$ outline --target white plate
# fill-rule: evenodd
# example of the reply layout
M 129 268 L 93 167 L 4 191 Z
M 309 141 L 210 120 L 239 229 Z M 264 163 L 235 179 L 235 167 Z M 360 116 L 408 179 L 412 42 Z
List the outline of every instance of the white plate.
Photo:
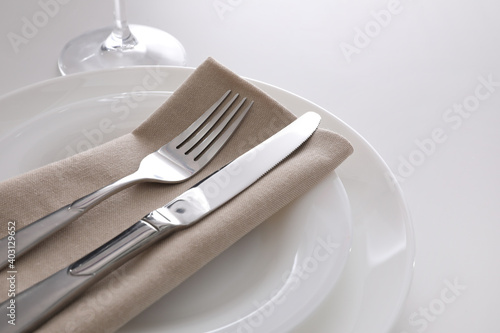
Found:
M 313 191 L 276 216 L 274 223 L 265 223 L 145 312 L 122 328 L 119 332 L 223 332 L 335 332 L 386 332 L 395 320 L 409 287 L 414 253 L 412 229 L 400 190 L 389 182 L 392 174 L 374 150 L 353 130 L 323 109 L 297 96 L 266 84 L 249 80 L 299 115 L 311 109 L 323 115 L 322 125 L 348 137 L 356 152 L 336 170 L 341 180 L 334 173 Z M 0 167 L 0 179 L 6 178 L 63 157 L 73 151 L 101 143 L 128 131 L 141 121 L 188 77 L 192 68 L 133 68 L 81 74 L 47 81 L 10 94 L 0 100 L 1 123 L 0 156 L 9 161 Z M 352 205 L 353 231 L 352 253 L 340 277 L 350 243 L 349 209 L 342 182 Z M 341 246 L 325 258 L 317 247 L 330 237 L 330 241 Z M 101 121 L 113 123 L 112 131 L 103 130 L 98 126 Z M 143 94 L 138 94 L 146 82 L 157 86 Z M 303 229 L 303 218 L 315 227 Z M 311 230 L 303 235 L 302 230 Z
M 274 332 L 297 325 L 317 306 L 337 281 L 348 257 L 352 236 L 349 204 L 345 190 L 336 174 L 332 173 L 326 180 L 312 191 L 275 215 L 211 263 L 124 328 L 121 332 L 232 332 L 251 329 L 261 332 Z M 126 91 L 134 91 L 134 80 L 121 80 L 110 85 L 102 80 L 85 82 L 84 87 L 98 88 L 96 94 L 82 96 L 81 80 L 87 75 L 53 80 L 0 99 L 0 105 L 7 118 L 14 109 L 26 111 L 21 117 L 19 112 L 9 131 L 0 138 L 0 155 L 10 161 L 0 167 L 1 178 L 10 177 L 99 144 L 134 128 L 170 96 L 181 81 L 171 81 L 155 91 L 143 91 L 140 96 Z M 117 82 L 133 82 L 121 92 L 108 91 L 107 87 L 115 86 Z M 52 101 L 42 111 L 39 106 L 49 94 Z M 38 109 L 40 113 L 33 115 L 30 111 Z

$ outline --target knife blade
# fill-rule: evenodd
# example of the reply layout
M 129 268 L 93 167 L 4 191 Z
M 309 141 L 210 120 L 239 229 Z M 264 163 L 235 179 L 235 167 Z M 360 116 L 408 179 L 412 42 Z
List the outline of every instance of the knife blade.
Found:
M 273 168 L 306 141 L 314 132 L 318 126 L 321 118 L 317 113 L 308 112 L 274 135 L 257 146 L 251 149 L 174 199 L 164 206 L 153 211 L 139 221 L 110 241 L 72 264 L 26 290 L 15 297 L 8 299 L 1 304 L 1 308 L 14 313 L 14 318 L 0 321 L 0 331 L 8 333 L 28 332 L 37 328 L 57 313 L 89 287 L 158 240 L 162 239 L 174 232 L 188 227 L 196 223 L 243 191 Z

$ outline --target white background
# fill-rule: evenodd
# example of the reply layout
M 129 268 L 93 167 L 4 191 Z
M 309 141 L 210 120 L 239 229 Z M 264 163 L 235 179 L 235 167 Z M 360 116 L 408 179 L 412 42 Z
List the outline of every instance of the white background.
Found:
M 497 256 L 500 252 L 500 214 L 497 201 L 500 197 L 499 155 L 500 131 L 500 2 L 493 0 L 443 0 L 359 1 L 211 0 L 195 1 L 127 0 L 129 22 L 162 28 L 179 39 L 185 47 L 189 58 L 188 66 L 195 67 L 211 56 L 240 75 L 269 83 L 293 92 L 325 108 L 349 124 L 372 144 L 400 180 L 413 220 L 416 239 L 416 260 L 413 283 L 406 303 L 391 333 L 436 332 L 468 333 L 474 331 L 485 333 L 499 331 L 498 313 L 500 309 L 500 266 Z M 31 37 L 15 48 L 9 40 L 13 33 L 22 36 L 23 16 L 30 21 L 41 8 L 36 0 L 3 0 L 0 13 L 0 95 L 42 80 L 59 76 L 56 63 L 59 52 L 67 41 L 84 32 L 112 24 L 112 1 L 70 0 Z M 356 40 L 357 31 L 374 26 L 376 13 L 390 9 L 394 10 L 384 27 L 370 32 L 369 40 Z M 483 98 L 461 116 L 448 110 L 456 105 L 478 101 L 474 96 L 478 91 Z M 497 86 L 477 88 L 481 83 L 479 77 L 496 82 Z M 439 143 L 430 144 L 435 129 L 441 131 Z M 446 281 L 465 287 L 453 294 Z M 220 13 L 213 6 L 219 2 L 231 9 Z M 350 47 L 358 50 L 349 55 L 342 51 Z M 418 143 L 427 142 L 427 153 Z

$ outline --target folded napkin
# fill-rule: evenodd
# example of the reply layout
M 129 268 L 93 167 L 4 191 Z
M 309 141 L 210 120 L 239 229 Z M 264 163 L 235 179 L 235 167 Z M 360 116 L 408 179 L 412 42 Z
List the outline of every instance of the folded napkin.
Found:
M 133 186 L 106 200 L 17 260 L 17 292 L 21 291 L 61 269 L 109 240 L 153 210 L 162 206 L 194 184 L 290 123 L 296 118 L 282 106 L 257 88 L 209 58 L 197 69 L 153 115 L 132 132 L 95 148 L 0 183 L 0 237 L 6 236 L 8 221 L 16 221 L 18 229 L 60 207 L 67 204 L 136 170 L 142 158 L 171 140 L 195 120 L 229 88 L 256 102 L 233 137 L 206 168 L 190 181 L 174 185 L 145 183 Z M 99 282 L 73 303 L 40 328 L 38 332 L 113 332 L 174 288 L 262 222 L 296 198 L 308 191 L 352 153 L 352 146 L 339 135 L 320 129 L 295 153 L 244 192 L 191 228 L 181 231 L 158 243 Z M 0 297 L 3 301 L 7 296 L 8 284 L 3 270 L 0 282 Z

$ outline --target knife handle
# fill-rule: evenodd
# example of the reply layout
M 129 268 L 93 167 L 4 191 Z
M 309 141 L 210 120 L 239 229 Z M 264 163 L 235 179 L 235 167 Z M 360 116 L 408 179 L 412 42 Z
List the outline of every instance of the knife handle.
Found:
M 89 287 L 142 251 L 157 240 L 163 237 L 181 226 L 172 224 L 164 231 L 160 231 L 147 221 L 156 218 L 167 220 L 161 216 L 152 216 L 150 214 L 102 246 L 70 265 L 12 298 L 14 300 L 16 317 L 14 325 L 8 323 L 8 317 L 0 321 L 0 333 L 12 333 L 31 332 L 61 310 Z M 7 299 L 0 306 L 3 311 L 11 311 L 8 307 L 11 303 L 11 299 Z
M 68 224 L 74 221 L 96 205 L 117 192 L 138 182 L 142 178 L 140 174 L 136 172 L 91 193 L 37 220 L 21 229 L 16 232 L 15 253 L 18 258 L 36 245 Z M 0 269 L 4 268 L 8 263 L 8 236 L 0 240 Z
M 65 268 L 33 286 L 15 297 L 7 300 L 1 304 L 2 312 L 7 314 L 14 313 L 14 318 L 9 316 L 0 321 L 0 331 L 3 333 L 16 333 L 31 332 L 59 311 L 92 283 L 95 278 L 94 276 L 73 276 L 69 273 L 68 268 Z M 14 319 L 13 323 L 9 323 L 10 320 Z

